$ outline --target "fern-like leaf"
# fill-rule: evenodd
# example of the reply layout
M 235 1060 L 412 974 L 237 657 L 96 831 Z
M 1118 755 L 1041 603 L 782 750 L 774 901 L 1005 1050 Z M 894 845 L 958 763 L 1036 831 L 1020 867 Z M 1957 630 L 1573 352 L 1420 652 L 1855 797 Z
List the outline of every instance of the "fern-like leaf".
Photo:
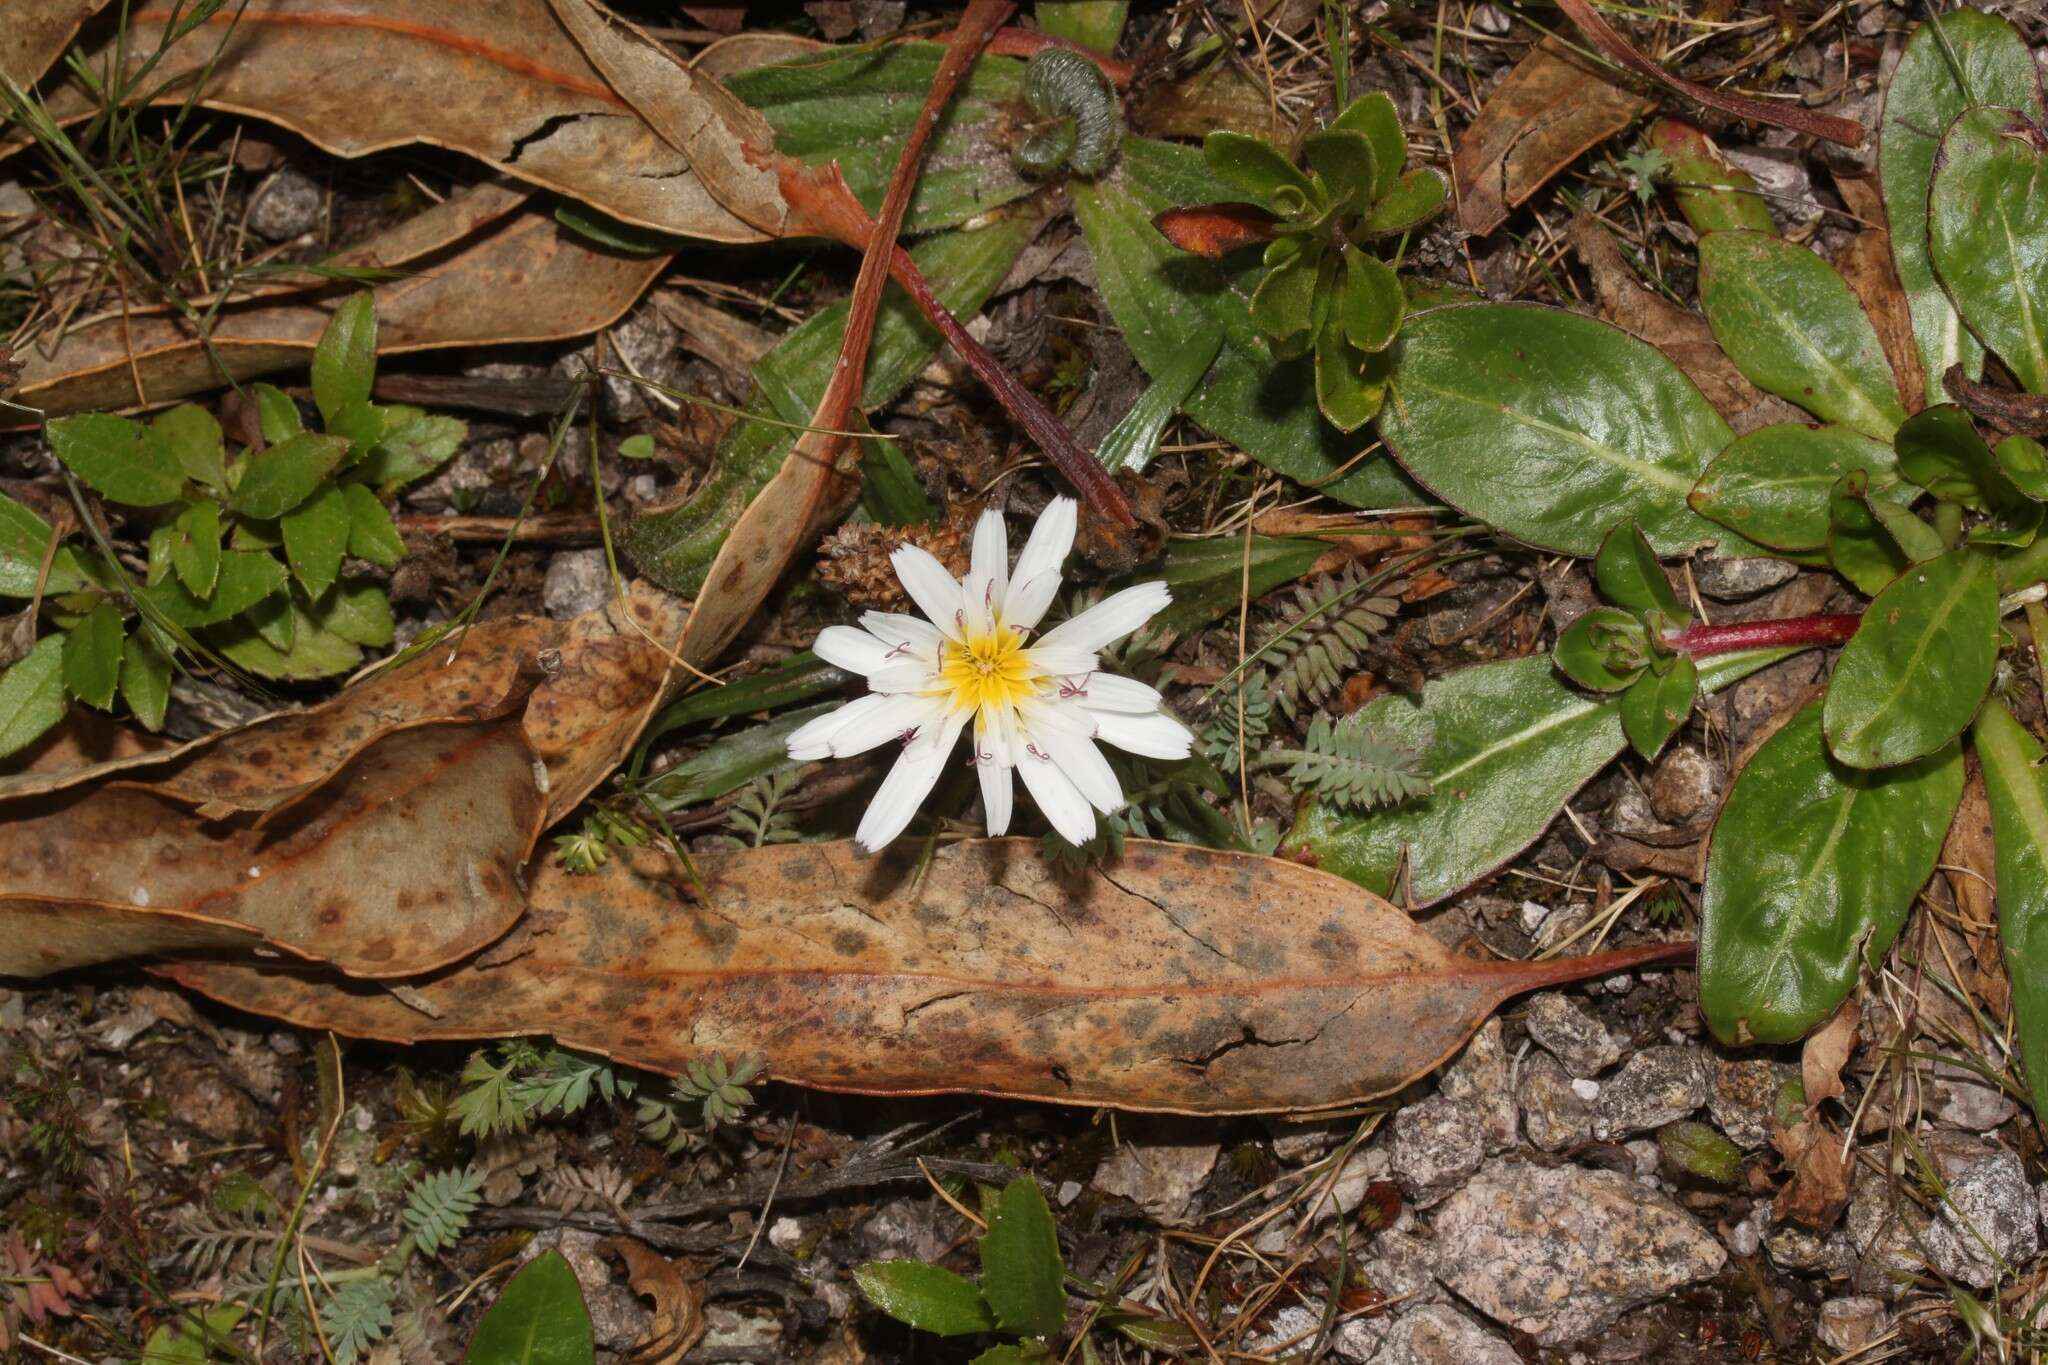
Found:
M 1202 752 L 1225 774 L 1236 774 L 1243 764 L 1243 752 L 1240 746 L 1238 699 L 1233 691 L 1227 691 L 1220 696 L 1200 734 Z M 1244 745 L 1254 749 L 1269 735 L 1273 719 L 1273 698 L 1265 672 L 1254 672 L 1244 679 L 1243 696 L 1242 738 Z
M 337 1365 L 356 1365 L 392 1327 L 393 1286 L 389 1280 L 374 1278 L 344 1282 L 322 1304 L 319 1311 L 321 1325 Z
M 1383 632 L 1400 607 L 1397 598 L 1364 595 L 1365 570 L 1354 567 L 1295 589 L 1280 618 L 1262 632 L 1261 655 L 1272 664 L 1271 694 L 1290 722 L 1302 711 L 1319 705 L 1341 686 L 1346 673 L 1357 668 L 1372 637 Z
M 420 1250 L 434 1256 L 452 1244 L 461 1235 L 479 1204 L 484 1172 L 474 1168 L 444 1170 L 427 1175 L 413 1184 L 401 1214 L 402 1220 Z
M 1284 775 L 1299 791 L 1309 791 L 1345 809 L 1366 810 L 1427 796 L 1432 788 L 1422 768 L 1426 752 L 1387 735 L 1357 714 L 1332 724 L 1327 716 L 1318 714 L 1311 723 L 1302 749 L 1276 749 L 1261 757 L 1262 764 L 1273 766 L 1287 765 Z
M 759 848 L 766 845 L 799 841 L 800 835 L 792 813 L 780 808 L 794 787 L 797 775 L 794 765 L 778 768 L 757 777 L 743 790 L 727 813 L 726 824 L 731 833 L 720 837 L 722 842 L 734 848 Z
M 607 1061 L 557 1049 L 549 1049 L 514 1085 L 514 1095 L 532 1113 L 575 1113 L 587 1105 L 594 1093 L 609 1101 L 622 1094 L 630 1096 L 635 1085 L 632 1078 L 620 1075 Z
M 464 1088 L 453 1103 L 460 1118 L 459 1129 L 464 1136 L 487 1137 L 501 1133 L 524 1131 L 532 1121 L 533 1106 L 521 1087 L 519 1074 L 538 1053 L 528 1044 L 500 1046 L 500 1061 L 494 1064 L 484 1051 L 472 1055 L 460 1078 Z

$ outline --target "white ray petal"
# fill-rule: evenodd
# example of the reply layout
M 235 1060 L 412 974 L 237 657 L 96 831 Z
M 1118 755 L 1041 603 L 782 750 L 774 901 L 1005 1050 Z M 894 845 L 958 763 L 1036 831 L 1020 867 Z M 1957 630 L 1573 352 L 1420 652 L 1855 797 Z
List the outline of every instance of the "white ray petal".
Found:
M 936 661 L 940 647 L 946 638 L 937 628 L 921 618 L 905 614 L 866 611 L 861 618 L 862 627 L 887 645 L 896 659 L 913 658 Z
M 1023 631 L 1035 627 L 1058 592 L 1061 568 L 1072 547 L 1077 523 L 1077 504 L 1073 498 L 1059 497 L 1052 500 L 1035 523 L 1008 581 L 1010 585 L 1002 599 L 1001 618 L 1005 623 Z
M 1014 800 L 1014 780 L 1011 767 L 990 761 L 978 761 L 976 766 L 984 805 L 986 833 L 991 837 L 1000 836 L 1007 832 L 1013 814 Z
M 1076 715 L 1070 722 L 1057 714 L 1062 708 L 1041 703 L 1024 712 L 1020 720 L 1034 745 L 1047 754 L 1092 806 L 1106 814 L 1122 805 L 1123 797 L 1116 775 L 1089 735 L 1087 718 Z
M 1147 757 L 1175 760 L 1187 757 L 1192 750 L 1193 736 L 1186 726 L 1165 713 L 1134 714 L 1087 708 L 1085 713 L 1094 721 L 1096 738 L 1125 751 Z
M 857 829 L 855 840 L 870 852 L 878 852 L 904 830 L 943 771 L 966 714 L 956 713 L 907 744 L 874 796 Z
M 877 668 L 868 677 L 868 685 L 873 692 L 890 694 L 926 692 L 939 686 L 939 670 L 933 661 L 900 659 Z
M 843 758 L 860 754 L 912 732 L 921 733 L 944 719 L 944 701 L 907 694 L 870 694 L 833 713 L 844 720 L 822 736 L 830 756 Z M 821 757 L 825 755 L 796 753 L 796 741 L 802 730 L 790 737 L 792 757 Z
M 1096 651 L 1128 635 L 1142 626 L 1172 600 L 1166 583 L 1154 581 L 1124 589 L 1047 632 L 1038 647 L 1061 647 Z
M 869 675 L 889 660 L 890 645 L 869 632 L 851 626 L 833 625 L 825 628 L 813 643 L 813 652 L 825 662 L 854 673 Z
M 969 573 L 964 585 L 965 606 L 970 633 L 980 635 L 988 632 L 1007 591 L 1008 575 L 1008 541 L 1003 515 L 991 507 L 981 513 L 973 531 Z
M 1093 836 L 1096 826 L 1094 814 L 1088 801 L 1052 758 L 1032 756 L 1028 753 L 1020 759 L 1017 770 L 1036 803 L 1054 829 L 1071 844 L 1080 845 Z
M 949 639 L 960 640 L 965 598 L 962 586 L 933 555 L 917 546 L 906 544 L 897 548 L 891 555 L 892 567 L 908 594 L 933 625 Z
M 1091 651 L 1041 644 L 1028 648 L 1025 652 L 1026 659 L 1037 672 L 1048 677 L 1079 679 L 1095 672 L 1099 662 L 1097 655 Z
M 1156 689 L 1135 680 L 1103 672 L 1097 672 L 1079 681 L 1080 694 L 1076 699 L 1087 708 L 1130 713 L 1145 713 L 1157 711 L 1162 703 L 1162 696 Z

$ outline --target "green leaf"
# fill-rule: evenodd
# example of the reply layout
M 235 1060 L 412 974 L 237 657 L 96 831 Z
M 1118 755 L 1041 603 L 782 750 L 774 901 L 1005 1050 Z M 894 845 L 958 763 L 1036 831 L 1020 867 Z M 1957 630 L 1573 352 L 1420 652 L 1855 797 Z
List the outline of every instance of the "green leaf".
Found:
M 1808 248 L 1759 232 L 1718 232 L 1702 237 L 1699 247 L 1700 300 L 1717 341 L 1743 374 L 1760 388 L 1801 406 L 1826 422 L 1840 424 L 1879 440 L 1889 440 L 1905 417 L 1891 368 L 1875 329 L 1852 290 L 1834 269 Z
M 1929 205 L 1930 250 L 1935 271 L 1971 333 L 2000 356 L 2029 393 L 2048 394 L 2048 155 L 2041 144 L 2048 139 L 2038 123 L 2011 108 L 1978 107 L 1961 114 L 1947 131 L 1936 166 Z
M 223 430 L 212 414 L 200 406 L 188 403 L 174 407 L 156 417 L 151 424 L 151 435 L 185 476 L 216 492 L 224 491 L 226 484 Z
M 1384 91 L 1371 91 L 1355 97 L 1331 124 L 1331 130 L 1360 134 L 1369 142 L 1375 178 L 1366 202 L 1377 202 L 1392 194 L 1400 182 L 1408 153 L 1405 135 L 1392 97 Z
M 943 50 L 938 43 L 911 41 L 856 47 L 828 47 L 810 55 L 733 74 L 723 82 L 740 99 L 761 113 L 774 130 L 777 150 L 815 168 L 838 162 L 850 189 L 870 214 L 876 212 L 905 140 L 936 77 Z M 940 119 L 906 216 L 906 238 L 953 227 L 1029 194 L 1032 186 L 1013 168 L 1010 155 L 1022 106 L 1025 64 L 1010 58 L 986 56 L 978 60 Z
M 1360 351 L 1377 352 L 1391 344 L 1401 325 L 1405 308 L 1401 285 L 1392 267 L 1369 253 L 1347 246 L 1342 254 L 1343 268 L 1342 291 L 1336 307 L 1346 336 Z
M 1046 33 L 1071 40 L 1104 55 L 1112 54 L 1124 27 L 1128 9 L 1128 0 L 1040 0 L 1034 10 L 1039 28 Z
M 1658 554 L 1677 555 L 1729 535 L 1694 514 L 1685 501 L 1704 466 L 1732 440 L 1732 432 L 1689 379 L 1658 351 L 1617 328 L 1584 316 L 1542 306 L 1481 304 L 1437 309 L 1409 318 L 1397 343 L 1391 395 L 1379 421 L 1380 434 L 1411 475 L 1455 506 L 1530 544 L 1574 555 L 1592 556 L 1616 519 L 1634 518 Z
M 1697 129 L 1676 119 L 1661 118 L 1650 126 L 1651 147 L 1668 158 L 1661 180 L 1670 188 L 1679 209 L 1695 232 L 1701 235 L 1720 230 L 1752 230 L 1775 234 L 1777 230 L 1760 188 L 1752 176 L 1728 163 L 1713 142 Z
M 289 654 L 296 641 L 299 616 L 290 593 L 280 592 L 264 599 L 244 612 L 240 619 L 240 625 L 254 630 L 261 641 L 280 653 Z
M 123 648 L 119 676 L 119 688 L 121 696 L 135 716 L 148 730 L 161 730 L 168 704 L 172 672 L 170 660 L 150 643 L 144 631 L 139 629 L 128 637 Z
M 1205 136 L 1202 151 L 1203 160 L 1211 172 L 1246 198 L 1284 217 L 1295 217 L 1319 200 L 1315 188 L 1309 178 L 1268 141 L 1233 131 L 1214 131 Z
M 1448 185 L 1441 173 L 1430 167 L 1419 167 L 1404 173 L 1394 187 L 1377 202 L 1361 221 L 1355 235 L 1370 237 L 1385 236 L 1405 231 L 1433 217 L 1442 210 L 1448 196 Z
M 361 649 L 354 643 L 316 624 L 295 601 L 281 618 L 289 627 L 291 644 L 282 650 L 246 621 L 222 630 L 218 637 L 220 652 L 228 659 L 260 677 L 279 680 L 313 680 L 348 672 L 361 663 Z
M 220 568 L 222 549 L 222 534 L 218 508 L 211 500 L 191 503 L 170 526 L 169 550 L 170 562 L 180 581 L 194 598 L 203 600 L 213 592 Z
M 2024 497 L 2037 501 L 2048 501 L 2048 452 L 2039 441 L 2023 435 L 2014 435 L 2004 438 L 1994 449 L 1994 457 L 1998 469 Z
M 724 686 L 708 687 L 677 700 L 650 722 L 642 736 L 641 747 L 675 730 L 707 721 L 786 707 L 838 690 L 851 680 L 852 675 L 822 661 L 808 651 L 801 651 L 766 669 Z
M 1996 697 L 1983 706 L 1972 731 L 1992 816 L 2000 935 L 2024 1069 L 2037 1118 L 2048 1113 L 2048 791 L 2042 746 L 2011 715 Z
M 1934 865 L 1961 793 L 1964 771 L 1959 748 L 1951 743 L 1919 762 L 1880 772 L 1853 770 L 1830 757 L 1822 736 L 1822 705 L 1808 704 L 1755 752 L 1735 783 L 1713 831 L 1704 885 L 1699 953 L 1702 1009 L 1716 1035 L 1727 1041 L 1790 1042 L 1827 1017 L 1854 987 L 1860 957 L 1874 966 L 1882 959 Z
M 1226 343 L 1203 382 L 1182 408 L 1199 425 L 1242 449 L 1268 468 L 1352 506 L 1409 506 L 1427 499 L 1389 458 L 1357 459 L 1362 443 L 1324 420 L 1318 408 L 1316 365 L 1308 359 L 1276 364 L 1249 313 L 1249 298 L 1265 272 L 1257 252 L 1217 263 L 1174 249 L 1151 224 L 1154 216 L 1168 208 L 1229 198 L 1231 189 L 1210 175 L 1193 149 L 1129 136 L 1111 175 L 1067 186 L 1092 254 L 1101 295 L 1140 365 L 1153 377 L 1170 372 L 1193 337 L 1221 327 Z
M 764 722 L 720 737 L 696 754 L 668 768 L 645 784 L 641 795 L 657 809 L 665 812 L 685 809 L 714 800 L 764 775 L 797 765 L 788 757 L 787 738 L 801 725 L 832 710 L 838 703 L 828 702 L 781 713 Z
M 1026 1344 L 1000 1343 L 974 1356 L 968 1365 L 1031 1365 L 1048 1360 L 1048 1353 L 1042 1344 L 1034 1342 Z
M 1277 587 L 1298 580 L 1328 550 L 1323 542 L 1311 539 L 1253 535 L 1248 546 L 1239 535 L 1170 543 L 1163 566 L 1156 575 L 1171 591 L 1172 601 L 1135 634 L 1135 642 L 1148 649 L 1159 650 L 1228 613 L 1235 613 L 1248 595 L 1253 601 Z
M 1625 741 L 1618 698 L 1588 695 L 1567 685 L 1542 655 L 1466 667 L 1426 683 L 1419 706 L 1400 695 L 1381 698 L 1358 713 L 1391 740 L 1424 749 L 1433 793 L 1427 801 L 1363 814 L 1345 814 L 1326 802 L 1312 802 L 1302 810 L 1285 843 L 1312 851 L 1320 868 L 1348 878 L 1383 896 L 1397 895 L 1396 878 L 1406 863 L 1407 903 L 1417 908 L 1437 903 L 1490 874 L 1540 837 L 1566 801 L 1621 752 Z M 1796 651 L 1775 648 L 1714 656 L 1699 668 L 1700 688 L 1709 693 Z
M 1961 363 L 1968 378 L 1981 376 L 1983 352 L 1980 342 L 1965 329 L 1934 271 L 1929 252 L 1929 201 L 1939 142 L 1958 116 L 1974 104 L 1992 104 L 2019 109 L 2038 120 L 2043 117 L 2036 70 L 2028 47 L 2008 20 L 1965 7 L 1923 23 L 1908 40 L 1887 91 L 1881 124 L 1879 168 L 1895 263 L 1909 306 L 1915 343 L 1921 357 L 1926 395 L 1931 399 L 1944 394 L 1943 377 L 1950 366 Z
M 1386 386 L 1384 377 L 1387 367 L 1381 355 L 1361 352 L 1348 343 L 1336 326 L 1324 326 L 1315 338 L 1316 403 L 1324 418 L 1339 431 L 1352 432 L 1374 418 L 1384 405 Z
M 1607 600 L 1636 613 L 1661 612 L 1669 625 L 1681 625 L 1684 614 L 1652 547 L 1634 523 L 1618 524 L 1604 538 L 1595 559 L 1594 574 L 1599 591 Z
M 394 418 L 394 410 L 360 398 L 346 403 L 331 417 L 324 420 L 326 434 L 345 437 L 349 440 L 352 457 L 360 458 L 375 449 L 383 439 Z
M 324 423 L 331 423 L 338 412 L 348 404 L 369 402 L 374 378 L 377 344 L 377 326 L 374 295 L 368 290 L 356 293 L 340 304 L 321 334 L 311 361 L 311 385 L 315 403 Z
M 136 422 L 109 414 L 88 413 L 51 420 L 46 425 L 46 435 L 55 457 L 88 486 L 116 503 L 139 507 L 159 506 L 181 499 L 185 479 L 166 449 L 148 438 L 148 429 Z
M 314 604 L 309 614 L 319 628 L 354 644 L 375 648 L 393 643 L 395 625 L 387 593 L 381 585 L 374 582 L 344 579 Z
M 795 442 L 789 430 L 742 419 L 721 443 L 712 473 L 681 505 L 640 514 L 626 530 L 626 546 L 640 571 L 671 590 L 694 594 L 733 521 L 774 473 Z M 1039 224 L 1035 218 L 1017 215 L 975 232 L 947 233 L 918 244 L 910 252 L 949 310 L 971 314 L 1000 282 Z M 749 410 L 791 421 L 807 422 L 828 381 L 845 325 L 846 309 L 842 303 L 819 313 L 794 330 L 755 368 L 762 395 Z M 862 406 L 877 407 L 893 399 L 928 362 L 940 342 L 937 334 L 893 285 L 885 292 L 868 366 Z
M 230 506 L 241 515 L 263 519 L 279 517 L 307 500 L 347 454 L 350 446 L 346 438 L 303 432 L 251 454 L 229 499 Z
M 224 621 L 243 612 L 285 586 L 286 571 L 269 552 L 230 550 L 223 552 L 212 597 L 203 601 L 194 597 L 176 579 L 167 579 L 147 590 L 145 596 L 175 625 L 189 629 Z
M 1026 1175 L 1013 1181 L 985 1207 L 988 1228 L 979 1245 L 982 1270 L 981 1294 L 1002 1330 L 1022 1336 L 1051 1336 L 1063 1325 L 1066 1313 L 1064 1266 L 1053 1218 L 1036 1181 Z
M 347 553 L 384 568 L 394 567 L 404 557 L 405 547 L 389 511 L 367 485 L 351 483 L 342 487 L 348 518 Z
M 855 1267 L 853 1277 L 868 1301 L 885 1313 L 910 1326 L 942 1336 L 960 1336 L 995 1330 L 996 1321 L 979 1288 L 971 1281 L 939 1266 L 911 1260 L 868 1262 Z
M 593 1332 L 580 1285 L 562 1253 L 551 1250 L 535 1257 L 509 1281 L 480 1321 L 463 1357 L 463 1365 L 589 1365 L 595 1358 Z
M 1822 549 L 1828 541 L 1832 492 L 1839 481 L 1852 470 L 1863 471 L 1882 496 L 1899 482 L 1892 446 L 1845 427 L 1780 424 L 1760 428 L 1736 439 L 1710 463 L 1688 499 L 1695 510 L 1761 545 L 1790 552 Z
M 1268 272 L 1253 294 L 1250 304 L 1251 318 L 1265 335 L 1275 340 L 1284 340 L 1308 330 L 1312 325 L 1323 261 L 1321 251 L 1300 250 Z
M 1828 690 L 1823 713 L 1830 749 L 1841 761 L 1857 768 L 1879 768 L 1905 763 L 1936 751 L 1968 726 L 1990 683 L 1997 656 L 1998 594 L 1988 558 L 1978 551 L 1958 550 L 1907 570 L 1872 601 L 1856 634 L 1843 649 Z
M 403 406 L 386 407 L 383 437 L 358 466 L 360 477 L 383 488 L 412 482 L 435 472 L 458 451 L 469 430 L 466 423 L 457 418 L 426 413 Z
M 1895 443 L 1899 470 L 1904 476 L 1939 496 L 1979 510 L 1996 511 L 2009 509 L 2020 498 L 1966 412 L 1955 404 L 1941 404 L 1916 413 L 1898 432 Z
M 258 383 L 251 386 L 257 400 L 260 430 L 266 443 L 275 443 L 284 441 L 301 433 L 304 429 L 302 417 L 296 404 L 289 395 L 272 385 L 265 383 Z
M 123 648 L 123 618 L 120 609 L 109 602 L 102 602 L 64 636 L 63 669 L 65 687 L 74 696 L 100 710 L 110 709 L 118 682 Z
M 231 1345 L 233 1329 L 249 1311 L 245 1305 L 229 1303 L 185 1315 L 154 1330 L 145 1344 L 140 1365 L 208 1365 L 216 1359 L 214 1349 Z
M 0 597 L 29 598 L 34 594 L 44 555 L 48 549 L 52 531 L 50 524 L 26 505 L 0 493 Z M 51 596 L 80 590 L 88 582 L 76 552 L 71 547 L 60 545 L 53 557 L 44 591 Z
M 1646 669 L 1622 695 L 1621 718 L 1627 741 L 1646 761 L 1654 761 L 1665 744 L 1690 715 L 1698 692 L 1698 668 L 1691 656 L 1679 654 L 1662 674 Z
M 63 671 L 65 637 L 53 633 L 39 640 L 27 655 L 0 673 L 0 757 L 20 751 L 62 720 L 67 707 Z
M 1302 148 L 1310 166 L 1327 186 L 1330 203 L 1350 205 L 1353 211 L 1361 210 L 1376 198 L 1377 175 L 1372 144 L 1364 133 L 1334 127 L 1310 135 L 1303 140 Z
M 317 493 L 281 518 L 281 527 L 288 564 L 310 598 L 317 598 L 334 582 L 352 535 L 352 510 L 349 500 L 340 487 L 328 482 Z
M 1223 348 L 1223 329 L 1211 326 L 1189 337 L 1168 368 L 1156 375 L 1122 419 L 1099 444 L 1095 452 L 1099 461 L 1112 472 L 1126 469 L 1141 474 L 1155 457 L 1161 438 L 1175 414 L 1199 386 Z
M 1561 632 L 1552 655 L 1557 667 L 1579 685 L 1596 691 L 1613 692 L 1629 687 L 1648 664 L 1649 655 L 1643 624 L 1632 612 L 1610 607 L 1599 607 L 1586 611 Z

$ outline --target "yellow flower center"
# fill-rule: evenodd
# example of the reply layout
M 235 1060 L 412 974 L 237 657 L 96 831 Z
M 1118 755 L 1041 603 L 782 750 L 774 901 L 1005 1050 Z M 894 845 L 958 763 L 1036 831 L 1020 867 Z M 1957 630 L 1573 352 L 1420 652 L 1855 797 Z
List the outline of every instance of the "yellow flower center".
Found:
M 1038 674 L 1027 659 L 1022 636 L 1010 628 L 998 626 L 987 634 L 968 637 L 964 644 L 948 642 L 942 647 L 939 687 L 951 696 L 955 709 L 974 710 L 985 705 L 1000 707 L 1012 706 L 1032 693 Z

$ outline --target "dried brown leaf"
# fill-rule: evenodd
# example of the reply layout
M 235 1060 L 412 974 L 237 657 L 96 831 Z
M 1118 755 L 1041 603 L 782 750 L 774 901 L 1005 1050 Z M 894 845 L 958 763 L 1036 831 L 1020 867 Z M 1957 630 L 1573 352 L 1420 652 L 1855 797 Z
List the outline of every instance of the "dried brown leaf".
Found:
M 1809 1034 L 1803 1045 L 1801 1062 L 1802 1080 L 1808 1112 L 1816 1111 L 1821 1104 L 1843 1094 L 1841 1074 L 1855 1048 L 1861 1011 L 1859 1002 L 1853 996 L 1844 1002 L 1826 1022 Z
M 1889 233 L 1877 228 L 1858 233 L 1839 252 L 1835 263 L 1873 323 L 1895 379 L 1906 411 L 1915 412 L 1925 405 L 1925 382 L 1913 339 L 1909 305 L 1897 275 Z
M 676 1365 L 704 1335 L 707 1327 L 703 1314 L 704 1291 L 701 1278 L 687 1278 L 676 1263 L 638 1240 L 617 1236 L 599 1244 L 599 1250 L 619 1256 L 627 1268 L 628 1281 L 635 1293 L 653 1300 L 654 1308 L 646 1339 L 637 1345 L 629 1358 L 633 1365 Z
M 460 967 L 411 983 L 442 1017 L 430 1018 L 372 987 L 308 971 L 183 961 L 159 969 L 185 985 L 244 1009 L 346 1034 L 406 1041 L 551 1033 L 565 1044 L 671 1074 L 709 1053 L 762 1055 L 775 1078 L 825 1089 L 896 1094 L 965 1091 L 1142 1110 L 1240 1112 L 1317 1108 L 1389 1094 L 1453 1053 L 1503 999 L 1519 992 L 1687 952 L 1685 944 L 1533 964 L 1460 958 L 1390 904 L 1335 876 L 1276 859 L 1131 840 L 1121 862 L 1069 874 L 1047 863 L 1034 840 L 966 840 L 936 849 L 923 869 L 916 846 L 867 857 L 845 842 L 697 855 L 704 899 L 669 858 L 651 849 L 625 852 L 588 877 L 539 868 L 530 904 L 554 923 L 528 953 L 491 970 Z

